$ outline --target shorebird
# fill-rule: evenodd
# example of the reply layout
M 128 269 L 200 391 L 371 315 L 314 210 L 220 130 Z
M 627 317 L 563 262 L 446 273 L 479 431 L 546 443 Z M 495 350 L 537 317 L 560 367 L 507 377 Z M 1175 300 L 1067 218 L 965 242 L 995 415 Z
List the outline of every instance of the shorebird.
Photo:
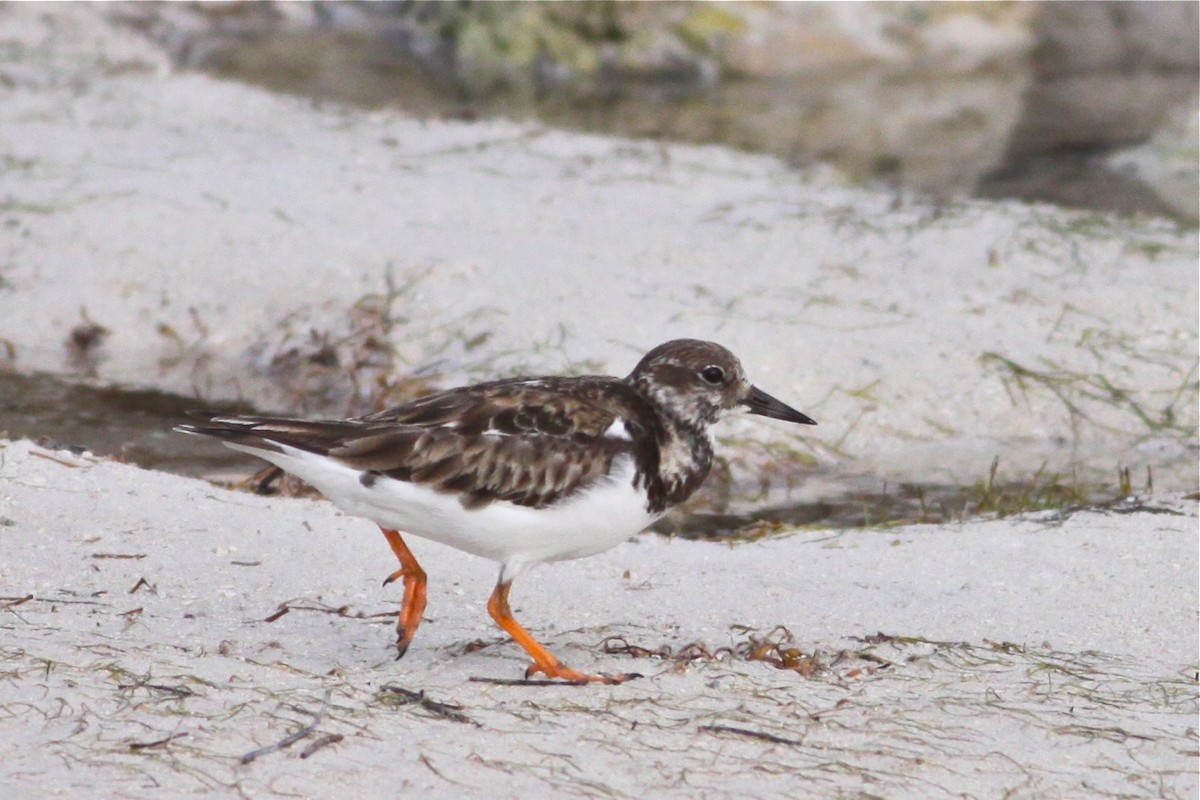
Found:
M 403 580 L 404 593 L 397 625 L 397 659 L 405 654 L 422 620 L 426 604 L 426 574 L 402 538 L 401 531 L 497 561 L 501 570 L 487 607 L 491 616 L 533 660 L 525 674 L 572 682 L 620 683 L 634 675 L 592 675 L 566 667 L 517 622 L 508 604 L 512 581 L 533 565 L 594 555 L 624 542 L 690 496 L 710 473 L 714 450 L 709 427 L 736 409 L 803 425 L 816 422 L 749 383 L 738 359 L 726 348 L 708 341 L 677 339 L 651 349 L 626 378 L 601 376 L 512 378 L 447 390 L 375 414 L 343 420 L 315 420 L 193 412 L 198 421 L 178 426 L 178 431 L 215 437 L 229 447 L 260 457 L 309 483 L 343 511 L 377 523 L 400 565 L 383 583 Z

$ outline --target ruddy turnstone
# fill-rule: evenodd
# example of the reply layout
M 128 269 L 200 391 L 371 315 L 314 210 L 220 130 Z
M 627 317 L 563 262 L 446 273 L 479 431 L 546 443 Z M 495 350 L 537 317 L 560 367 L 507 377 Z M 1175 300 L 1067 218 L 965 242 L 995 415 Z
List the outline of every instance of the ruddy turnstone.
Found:
M 567 668 L 516 621 L 507 602 L 513 580 L 534 564 L 595 555 L 628 539 L 691 495 L 707 477 L 714 457 L 710 426 L 735 409 L 805 425 L 815 421 L 750 384 L 738 359 L 722 345 L 680 338 L 651 349 L 625 379 L 601 376 L 513 378 L 448 390 L 367 416 L 343 420 L 310 420 L 197 412 L 202 421 L 178 426 L 178 431 L 215 437 L 230 447 L 264 459 L 310 483 L 343 511 L 376 522 L 401 565 L 383 584 L 402 578 L 404 591 L 397 627 L 397 658 L 404 655 L 422 619 L 426 603 L 426 574 L 401 537 L 401 531 L 500 562 L 500 576 L 487 605 L 491 617 L 534 659 L 526 674 L 574 682 L 620 683 L 631 675 L 592 675 Z

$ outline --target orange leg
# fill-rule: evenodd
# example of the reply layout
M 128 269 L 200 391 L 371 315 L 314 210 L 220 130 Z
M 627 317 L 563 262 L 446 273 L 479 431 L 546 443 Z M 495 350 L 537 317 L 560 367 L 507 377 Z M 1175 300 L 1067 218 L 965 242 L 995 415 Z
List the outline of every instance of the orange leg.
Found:
M 508 596 L 512 581 L 497 583 L 488 603 L 488 611 L 497 624 L 502 628 L 522 647 L 530 654 L 534 662 L 526 671 L 526 679 L 540 672 L 550 679 L 560 679 L 568 682 L 617 684 L 641 676 L 636 674 L 602 675 L 592 675 L 571 669 L 564 665 L 519 624 L 513 615 L 508 603 Z
M 381 528 L 386 540 L 401 564 L 401 568 L 388 576 L 384 581 L 384 587 L 398 579 L 403 578 L 404 591 L 402 603 L 397 624 L 397 660 L 405 654 L 422 620 L 427 600 L 427 576 L 396 530 Z

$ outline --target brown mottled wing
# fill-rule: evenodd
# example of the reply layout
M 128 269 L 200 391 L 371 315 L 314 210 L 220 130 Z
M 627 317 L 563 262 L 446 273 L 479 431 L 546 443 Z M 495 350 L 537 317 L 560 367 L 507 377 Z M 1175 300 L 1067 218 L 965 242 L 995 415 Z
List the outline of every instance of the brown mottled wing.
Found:
M 613 378 L 591 377 L 568 378 L 547 377 L 507 379 L 441 392 L 361 418 L 362 422 L 432 427 L 439 426 L 455 426 L 465 433 L 478 432 L 488 428 L 512 434 L 531 433 L 564 436 L 579 434 L 591 437 L 600 437 L 617 416 L 612 401 L 624 401 L 630 390 L 623 382 Z
M 478 506 L 497 499 L 534 507 L 549 506 L 606 473 L 616 455 L 628 450 L 628 442 L 612 439 L 597 439 L 595 443 L 554 436 L 518 437 L 492 433 L 465 436 L 449 428 L 398 430 L 357 439 L 331 451 L 330 455 L 362 472 L 433 486 L 439 490 L 461 494 L 465 505 Z
M 627 387 L 613 378 L 546 378 L 496 382 L 440 393 L 366 417 L 343 421 L 310 421 L 260 417 L 226 418 L 205 414 L 207 421 L 183 427 L 192 431 L 273 450 L 281 444 L 329 456 L 363 473 L 365 482 L 374 474 L 422 484 L 461 495 L 466 506 L 482 505 L 498 499 L 533 507 L 550 506 L 606 473 L 617 455 L 632 453 L 631 440 L 604 435 L 621 413 Z
M 607 472 L 616 456 L 631 452 L 630 440 L 604 436 L 619 414 L 592 401 L 591 397 L 601 381 L 624 386 L 613 379 L 568 379 L 546 378 L 503 381 L 437 394 L 363 419 L 367 424 L 385 426 L 373 434 L 350 441 L 328 453 L 352 467 L 461 494 L 468 505 L 480 505 L 498 499 L 533 507 L 552 505 Z

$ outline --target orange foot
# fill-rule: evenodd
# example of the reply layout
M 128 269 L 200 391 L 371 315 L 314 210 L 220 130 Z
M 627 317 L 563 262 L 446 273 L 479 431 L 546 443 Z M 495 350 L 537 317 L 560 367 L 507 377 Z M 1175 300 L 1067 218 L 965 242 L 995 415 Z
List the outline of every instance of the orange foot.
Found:
M 534 661 L 527 669 L 525 674 L 526 680 L 538 674 L 545 675 L 548 679 L 580 684 L 594 683 L 617 684 L 642 676 L 635 673 L 611 675 L 594 675 L 577 671 L 564 665 L 519 624 L 513 615 L 508 603 L 508 595 L 511 586 L 510 582 L 498 582 L 488 602 L 488 611 L 497 624 L 502 628 L 521 646 L 527 651 Z
M 401 563 L 401 568 L 389 575 L 382 584 L 386 586 L 398 579 L 403 579 L 404 593 L 397 624 L 397 660 L 404 656 L 422 620 L 427 600 L 427 576 L 396 530 L 385 529 L 380 527 L 391 548 Z
M 537 663 L 532 664 L 526 669 L 525 678 L 529 679 L 538 674 L 543 674 L 549 679 L 579 684 L 596 683 L 615 685 L 634 679 L 644 677 L 639 673 L 621 673 L 613 675 L 603 674 L 588 674 L 569 668 L 555 660 L 555 665 L 548 670 Z

